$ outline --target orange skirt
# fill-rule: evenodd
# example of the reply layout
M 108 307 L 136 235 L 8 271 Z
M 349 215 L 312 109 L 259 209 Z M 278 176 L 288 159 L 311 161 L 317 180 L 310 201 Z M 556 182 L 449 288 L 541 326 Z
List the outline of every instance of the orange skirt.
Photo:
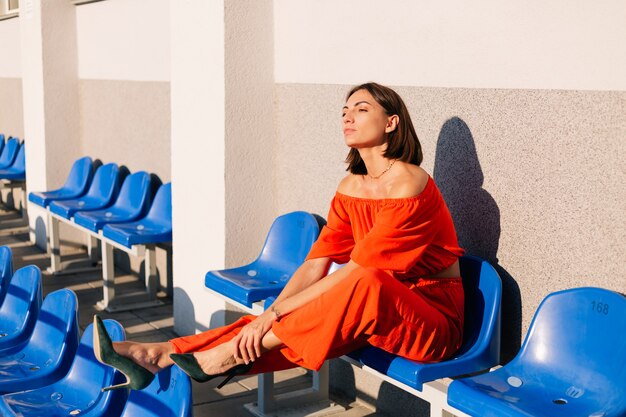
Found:
M 251 373 L 260 373 L 281 370 L 299 366 L 318 371 L 325 360 L 343 355 L 368 344 L 400 356 L 417 361 L 431 362 L 444 360 L 457 351 L 462 342 L 464 299 L 462 282 L 460 278 L 415 279 L 401 282 L 385 271 L 371 268 L 358 268 L 342 281 L 318 298 L 282 317 L 280 322 L 274 322 L 272 329 L 274 333 L 283 343 L 284 347 L 267 352 L 255 361 Z M 232 324 L 198 334 L 169 340 L 178 353 L 203 351 L 230 340 L 247 324 L 256 318 L 248 314 Z

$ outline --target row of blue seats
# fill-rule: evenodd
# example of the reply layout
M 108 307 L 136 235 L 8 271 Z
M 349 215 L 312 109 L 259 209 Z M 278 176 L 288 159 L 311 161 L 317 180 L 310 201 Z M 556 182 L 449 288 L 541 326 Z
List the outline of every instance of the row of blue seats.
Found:
M 75 294 L 69 289 L 62 289 L 51 293 L 42 300 L 41 273 L 36 266 L 27 266 L 13 272 L 11 250 L 0 246 L 0 415 L 25 417 L 78 415 L 82 416 L 123 417 L 192 417 L 191 387 L 190 378 L 175 366 L 162 370 L 150 385 L 143 390 L 129 393 L 125 390 L 102 392 L 102 388 L 123 382 L 124 376 L 110 367 L 99 363 L 93 353 L 93 331 L 91 323 L 85 330 L 79 341 L 78 316 L 78 301 Z M 126 337 L 120 324 L 113 320 L 104 320 L 105 326 L 113 341 L 123 341 Z
M 75 224 L 97 233 L 102 229 L 103 236 L 128 247 L 139 244 L 170 242 L 172 238 L 171 207 L 171 182 L 161 185 L 151 202 L 151 176 L 147 172 L 141 171 L 126 176 L 123 180 L 120 168 L 114 162 L 98 166 L 87 156 L 75 161 L 64 185 L 60 189 L 43 192 L 32 192 L 28 195 L 30 201 L 65 219 L 73 219 Z
M 618 417 L 626 414 L 626 297 L 602 288 L 577 288 L 553 293 L 546 297 L 538 309 L 519 353 L 511 362 L 496 370 L 452 382 L 447 393 L 447 403 L 456 409 L 474 416 L 570 416 Z M 451 359 L 437 363 L 419 363 L 370 347 L 351 353 L 349 359 L 375 371 L 404 387 L 421 392 L 425 383 L 446 377 L 451 378 L 488 371 L 500 363 L 501 280 L 490 263 L 473 256 L 463 256 L 460 263 L 466 302 L 463 346 Z M 255 261 L 242 267 L 208 272 L 205 277 L 205 287 L 245 308 L 264 301 L 268 307 L 304 259 L 320 230 L 315 216 L 302 212 L 294 212 L 277 218 L 270 229 L 261 253 Z
M 25 144 L 20 142 L 18 138 L 10 137 L 5 141 L 5 136 L 0 133 L 0 179 L 20 181 L 25 180 Z

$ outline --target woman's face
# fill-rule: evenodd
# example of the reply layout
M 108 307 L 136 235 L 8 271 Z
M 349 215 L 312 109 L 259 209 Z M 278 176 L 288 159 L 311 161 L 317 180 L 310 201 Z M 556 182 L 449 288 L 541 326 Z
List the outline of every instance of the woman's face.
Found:
M 347 146 L 354 148 L 361 148 L 379 146 L 385 143 L 386 134 L 394 130 L 397 124 L 398 116 L 394 115 L 388 116 L 382 107 L 367 90 L 362 89 L 355 92 L 348 99 L 342 111 L 342 115 L 344 139 Z

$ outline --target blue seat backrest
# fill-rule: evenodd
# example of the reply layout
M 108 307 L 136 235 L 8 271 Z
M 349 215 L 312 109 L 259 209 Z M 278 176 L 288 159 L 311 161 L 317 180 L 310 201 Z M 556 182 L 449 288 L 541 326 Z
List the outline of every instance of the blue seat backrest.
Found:
M 460 265 L 465 295 L 464 342 L 457 356 L 472 350 L 481 350 L 485 348 L 484 343 L 490 343 L 489 350 L 494 358 L 499 358 L 500 350 L 501 320 L 501 306 L 502 284 L 499 276 L 491 264 L 477 257 L 467 255 L 460 258 Z
M 12 165 L 17 153 L 19 145 L 19 140 L 16 138 L 9 138 L 7 141 L 5 146 L 0 155 L 0 166 L 6 167 Z
M 141 211 L 145 211 L 150 201 L 150 187 L 151 179 L 149 174 L 143 171 L 140 171 L 127 176 L 124 180 L 118 197 L 114 205 L 115 207 L 130 209 L 135 209 L 139 208 Z
M 4 134 L 0 134 L 0 155 L 5 145 L 5 136 Z
M 105 200 L 110 202 L 116 197 L 119 190 L 119 168 L 114 162 L 100 166 L 95 172 L 94 177 L 88 192 L 87 196 L 94 198 Z
M 17 154 L 13 163 L 11 166 L 11 168 L 17 171 L 25 171 L 25 148 L 26 144 L 24 143 L 20 145 Z
M 520 352 L 513 361 L 524 363 L 526 367 L 531 366 L 548 367 L 551 374 L 558 378 L 562 376 L 578 381 L 582 388 L 605 381 L 612 381 L 608 384 L 616 387 L 623 395 L 626 391 L 626 298 L 618 293 L 604 289 L 587 287 L 561 291 L 550 294 L 542 302 L 538 308 Z
M 42 291 L 41 272 L 36 266 L 30 265 L 19 269 L 14 273 L 8 286 L 5 297 L 0 308 L 0 315 L 3 326 L 8 326 L 3 331 L 12 331 L 19 335 L 15 340 L 16 344 L 6 348 L 19 348 L 23 342 L 25 342 L 32 332 L 39 312 L 42 304 Z
M 4 300 L 6 294 L 13 274 L 13 270 L 12 255 L 11 249 L 7 246 L 0 246 L 0 306 Z
M 93 349 L 93 324 L 89 324 L 83 333 L 73 362 L 69 372 L 64 379 L 64 382 L 69 384 L 76 395 L 85 395 L 92 398 L 95 392 L 99 394 L 102 388 L 103 380 L 111 369 L 106 365 L 100 363 L 95 357 Z M 103 321 L 110 337 L 112 341 L 121 341 L 125 340 L 125 334 L 123 328 L 117 321 L 108 319 Z
M 312 245 L 319 235 L 319 226 L 317 221 L 314 216 L 309 213 L 300 211 L 296 211 L 277 217 L 273 223 L 268 234 L 263 248 L 258 260 L 275 265 L 287 265 L 297 268 L 305 259 Z
M 147 217 L 152 220 L 161 223 L 167 222 L 167 223 L 171 224 L 172 214 L 172 193 L 171 183 L 167 183 L 160 186 L 156 194 L 149 211 Z
M 188 376 L 177 366 L 173 366 L 162 370 L 156 374 L 154 381 L 146 388 L 140 391 L 131 391 L 127 402 L 121 417 L 192 417 L 191 383 Z
M 78 195 L 82 195 L 89 187 L 93 178 L 94 171 L 93 166 L 93 160 L 89 157 L 83 157 L 74 162 L 64 185 L 63 188 L 69 191 L 71 191 Z
M 41 355 L 56 358 L 55 354 L 70 349 L 76 349 L 78 342 L 78 322 L 77 317 L 78 301 L 74 292 L 68 289 L 61 289 L 48 294 L 45 298 L 42 304 L 33 333 L 26 348 L 35 352 L 34 355 Z

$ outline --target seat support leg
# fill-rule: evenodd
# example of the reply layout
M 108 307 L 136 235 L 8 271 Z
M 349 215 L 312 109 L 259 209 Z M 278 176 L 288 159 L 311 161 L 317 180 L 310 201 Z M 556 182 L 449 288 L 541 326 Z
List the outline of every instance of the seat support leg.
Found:
M 156 248 L 148 246 L 145 253 L 145 282 L 146 288 L 148 295 L 149 300 L 155 300 L 158 288 L 157 276 L 156 257 Z
M 113 301 L 115 297 L 114 277 L 114 262 L 113 258 L 114 254 L 114 250 L 113 246 L 105 242 L 102 242 L 102 265 L 103 287 L 103 300 L 97 303 L 97 307 L 102 310 L 107 309 Z
M 87 250 L 89 258 L 92 264 L 92 265 L 96 265 L 98 261 L 98 251 L 97 253 L 98 245 L 98 239 L 94 236 L 90 234 L 89 234 L 87 238 Z
M 326 361 L 319 372 L 314 372 L 313 376 L 312 387 L 282 394 L 274 395 L 274 376 L 272 373 L 262 374 L 258 376 L 258 397 L 256 403 L 245 404 L 245 408 L 257 417 L 266 417 L 275 415 L 288 416 L 299 416 L 328 415 L 345 411 L 345 408 L 332 402 L 329 398 L 329 362 Z
M 54 273 L 58 272 L 61 268 L 60 242 L 59 233 L 59 221 L 48 214 L 49 218 L 49 239 L 50 255 L 51 261 L 50 272 Z

